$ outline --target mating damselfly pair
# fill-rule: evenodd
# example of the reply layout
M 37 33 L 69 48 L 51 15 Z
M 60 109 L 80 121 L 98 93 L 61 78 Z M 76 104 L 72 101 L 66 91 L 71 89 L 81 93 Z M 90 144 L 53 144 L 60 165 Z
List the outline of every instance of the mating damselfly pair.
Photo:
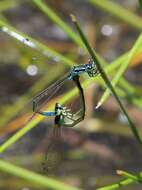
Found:
M 51 132 L 49 137 L 48 140 L 47 152 L 45 158 L 44 167 L 47 171 L 52 170 L 53 166 L 52 163 L 56 160 L 55 162 L 58 164 L 57 160 L 58 158 L 56 157 L 60 157 L 59 159 L 60 161 L 62 156 L 60 150 L 60 145 L 62 137 L 61 130 L 62 127 L 73 127 L 84 119 L 85 115 L 85 101 L 84 94 L 80 81 L 80 75 L 83 73 L 87 73 L 89 77 L 95 77 L 98 73 L 97 67 L 96 66 L 94 62 L 90 59 L 87 64 L 81 64 L 73 67 L 68 74 L 67 74 L 62 78 L 57 81 L 33 98 L 33 110 L 34 114 L 40 114 L 46 117 L 54 117 L 54 125 Z M 79 98 L 81 103 L 81 107 L 80 110 L 75 113 L 72 113 L 72 110 L 62 105 L 58 102 L 56 103 L 53 111 L 47 111 L 43 110 L 43 107 L 51 98 L 63 85 L 66 81 L 73 81 L 73 82 L 77 88 L 79 93 Z

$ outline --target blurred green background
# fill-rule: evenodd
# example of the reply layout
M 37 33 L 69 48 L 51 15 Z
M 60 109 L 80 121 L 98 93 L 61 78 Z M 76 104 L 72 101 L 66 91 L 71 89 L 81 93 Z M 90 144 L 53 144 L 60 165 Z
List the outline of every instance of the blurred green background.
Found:
M 99 56 L 106 61 L 105 65 L 112 63 L 114 68 L 110 66 L 111 70 L 108 74 L 110 78 L 114 77 L 123 61 L 116 66 L 119 61 L 119 56 L 125 56 L 128 51 L 132 48 L 142 29 L 142 13 L 138 1 L 128 0 L 125 1 L 121 0 L 112 1 L 104 0 L 100 1 L 94 0 L 47 0 L 43 1 L 39 0 L 0 0 L 0 7 L 0 83 L 0 145 L 4 143 L 13 135 L 18 131 L 25 127 L 26 122 L 32 113 L 32 105 L 30 100 L 39 92 L 63 76 L 75 64 L 80 64 L 87 63 L 89 57 L 84 49 L 71 20 L 69 15 L 72 13 L 76 15 L 90 43 L 96 50 Z M 112 96 L 107 99 L 102 106 L 96 109 L 97 104 L 105 90 L 105 87 L 100 78 L 96 80 L 86 83 L 84 90 L 86 103 L 86 115 L 85 120 L 78 125 L 71 129 L 63 129 L 64 155 L 64 160 L 51 174 L 45 174 L 42 167 L 42 163 L 46 150 L 49 131 L 53 124 L 50 118 L 39 121 L 36 125 L 13 144 L 0 153 L 1 158 L 11 163 L 59 180 L 71 185 L 82 189 L 91 190 L 116 182 L 121 178 L 116 174 L 116 170 L 120 169 L 128 171 L 132 173 L 139 173 L 142 169 L 142 155 L 141 148 L 131 133 L 124 115 L 120 113 L 119 107 Z M 123 77 L 119 81 L 117 87 L 115 88 L 130 116 L 135 123 L 141 134 L 142 112 L 142 49 L 141 43 L 139 50 L 133 57 Z M 0 190 L 20 189 L 24 190 L 47 189 L 47 188 L 14 176 L 1 171 L 0 176 Z M 65 84 L 48 103 L 49 106 L 53 106 L 57 99 L 73 109 L 78 101 L 79 96 L 71 97 L 74 95 L 66 96 L 73 89 L 69 82 Z M 129 189 L 140 190 L 142 185 L 135 184 L 121 189 Z M 82 83 L 89 81 L 89 76 L 83 75 L 81 79 Z

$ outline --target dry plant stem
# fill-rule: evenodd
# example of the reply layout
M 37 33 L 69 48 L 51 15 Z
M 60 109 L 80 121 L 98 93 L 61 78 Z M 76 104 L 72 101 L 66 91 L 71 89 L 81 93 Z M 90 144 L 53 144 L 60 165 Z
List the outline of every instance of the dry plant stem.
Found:
M 72 20 L 74 23 L 77 30 L 80 35 L 81 38 L 88 51 L 95 63 L 97 67 L 99 72 L 105 83 L 115 98 L 120 107 L 122 111 L 125 116 L 126 117 L 131 129 L 133 134 L 134 134 L 134 136 L 138 142 L 142 145 L 142 141 L 138 131 L 135 125 L 131 119 L 130 118 L 128 114 L 120 100 L 117 94 L 107 76 L 98 59 L 98 57 L 97 57 L 95 52 L 91 47 L 88 42 L 77 21 L 75 16 L 73 15 L 71 15 Z

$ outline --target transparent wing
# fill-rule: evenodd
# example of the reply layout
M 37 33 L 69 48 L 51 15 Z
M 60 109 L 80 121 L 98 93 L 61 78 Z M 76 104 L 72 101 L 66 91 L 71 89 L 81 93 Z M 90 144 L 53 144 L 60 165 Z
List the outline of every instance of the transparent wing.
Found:
M 40 110 L 44 105 L 44 104 L 50 100 L 61 87 L 65 82 L 68 78 L 68 75 L 65 75 L 63 78 L 54 83 L 50 86 L 41 92 L 32 99 L 33 103 L 33 111 L 35 111 L 35 112 Z
M 43 161 L 43 169 L 45 173 L 49 173 L 50 174 L 52 173 L 60 167 L 64 157 L 64 153 L 63 155 L 64 150 L 62 136 L 61 131 L 61 127 L 56 125 L 52 128 L 52 130 L 50 134 L 49 133 L 48 142 L 47 149 L 44 160 Z
M 77 124 L 83 120 L 84 120 L 86 108 L 85 110 L 85 102 L 84 93 L 81 85 L 79 80 L 79 76 L 77 76 L 73 78 L 74 83 L 78 90 L 79 99 L 77 99 L 73 102 L 75 102 L 75 105 L 79 103 L 79 109 L 77 111 L 73 112 L 73 110 L 68 109 L 64 110 L 66 111 L 66 116 L 64 118 L 64 122 L 63 126 L 68 127 L 73 127 Z M 70 107 L 69 105 L 68 107 Z

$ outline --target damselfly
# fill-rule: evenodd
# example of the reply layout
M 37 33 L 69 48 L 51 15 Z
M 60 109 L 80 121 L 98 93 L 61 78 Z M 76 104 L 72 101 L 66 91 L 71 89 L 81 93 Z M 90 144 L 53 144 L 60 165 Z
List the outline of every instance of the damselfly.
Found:
M 37 95 L 33 98 L 33 112 L 38 113 L 44 104 L 52 97 L 65 82 L 65 81 L 69 80 L 73 80 L 77 86 L 80 92 L 80 94 L 83 98 L 83 91 L 79 82 L 79 78 L 80 74 L 85 73 L 86 73 L 91 77 L 97 76 L 98 72 L 97 68 L 94 62 L 90 59 L 88 63 L 87 64 L 83 64 L 76 66 L 73 67 L 70 72 L 61 79 L 54 83 L 50 86 Z
M 37 111 L 37 113 L 42 115 L 46 117 L 54 116 L 54 125 L 52 129 L 51 133 L 49 133 L 48 141 L 47 152 L 45 159 L 44 166 L 44 170 L 48 171 L 49 172 L 51 171 L 58 166 L 59 166 L 63 156 L 62 143 L 62 138 L 61 127 L 73 127 L 84 119 L 85 113 L 85 103 L 83 90 L 80 84 L 79 77 L 77 74 L 73 79 L 77 87 L 80 94 L 81 107 L 79 111 L 74 114 L 72 114 L 70 109 L 68 109 L 64 106 L 63 106 L 58 103 L 56 103 L 54 111 Z
M 52 133 L 50 133 L 50 135 L 48 139 L 48 144 L 47 153 L 44 166 L 48 171 L 53 169 L 53 166 L 58 165 L 58 164 L 57 160 L 61 160 L 62 155 L 61 152 L 62 152 L 60 146 L 62 141 L 61 134 L 61 127 L 73 127 L 78 123 L 84 119 L 85 113 L 85 102 L 83 90 L 80 83 L 79 79 L 80 75 L 81 74 L 85 72 L 91 77 L 97 76 L 98 72 L 98 71 L 95 64 L 92 60 L 88 60 L 90 61 L 86 64 L 75 66 L 72 68 L 70 72 L 61 79 L 53 84 L 33 98 L 33 111 L 46 117 L 54 116 L 55 117 L 54 122 L 54 126 L 52 129 Z M 70 111 L 70 110 L 63 106 L 62 106 L 58 103 L 56 103 L 54 111 L 42 111 L 41 109 L 42 107 L 53 95 L 67 80 L 72 80 L 75 84 L 78 89 L 80 97 L 81 105 L 81 109 L 73 115 Z M 57 164 L 55 164 L 56 161 Z
M 44 171 L 49 172 L 53 172 L 53 170 L 60 166 L 61 162 L 63 159 L 63 146 L 62 131 L 62 127 L 72 127 L 78 123 L 82 120 L 83 120 L 85 112 L 84 108 L 77 113 L 76 114 L 72 114 L 69 109 L 63 106 L 58 103 L 55 104 L 55 110 L 53 111 L 39 113 L 47 117 L 54 116 L 54 125 L 52 128 L 52 130 L 48 137 L 47 142 L 48 142 L 47 149 L 47 150 L 43 164 L 43 167 Z

